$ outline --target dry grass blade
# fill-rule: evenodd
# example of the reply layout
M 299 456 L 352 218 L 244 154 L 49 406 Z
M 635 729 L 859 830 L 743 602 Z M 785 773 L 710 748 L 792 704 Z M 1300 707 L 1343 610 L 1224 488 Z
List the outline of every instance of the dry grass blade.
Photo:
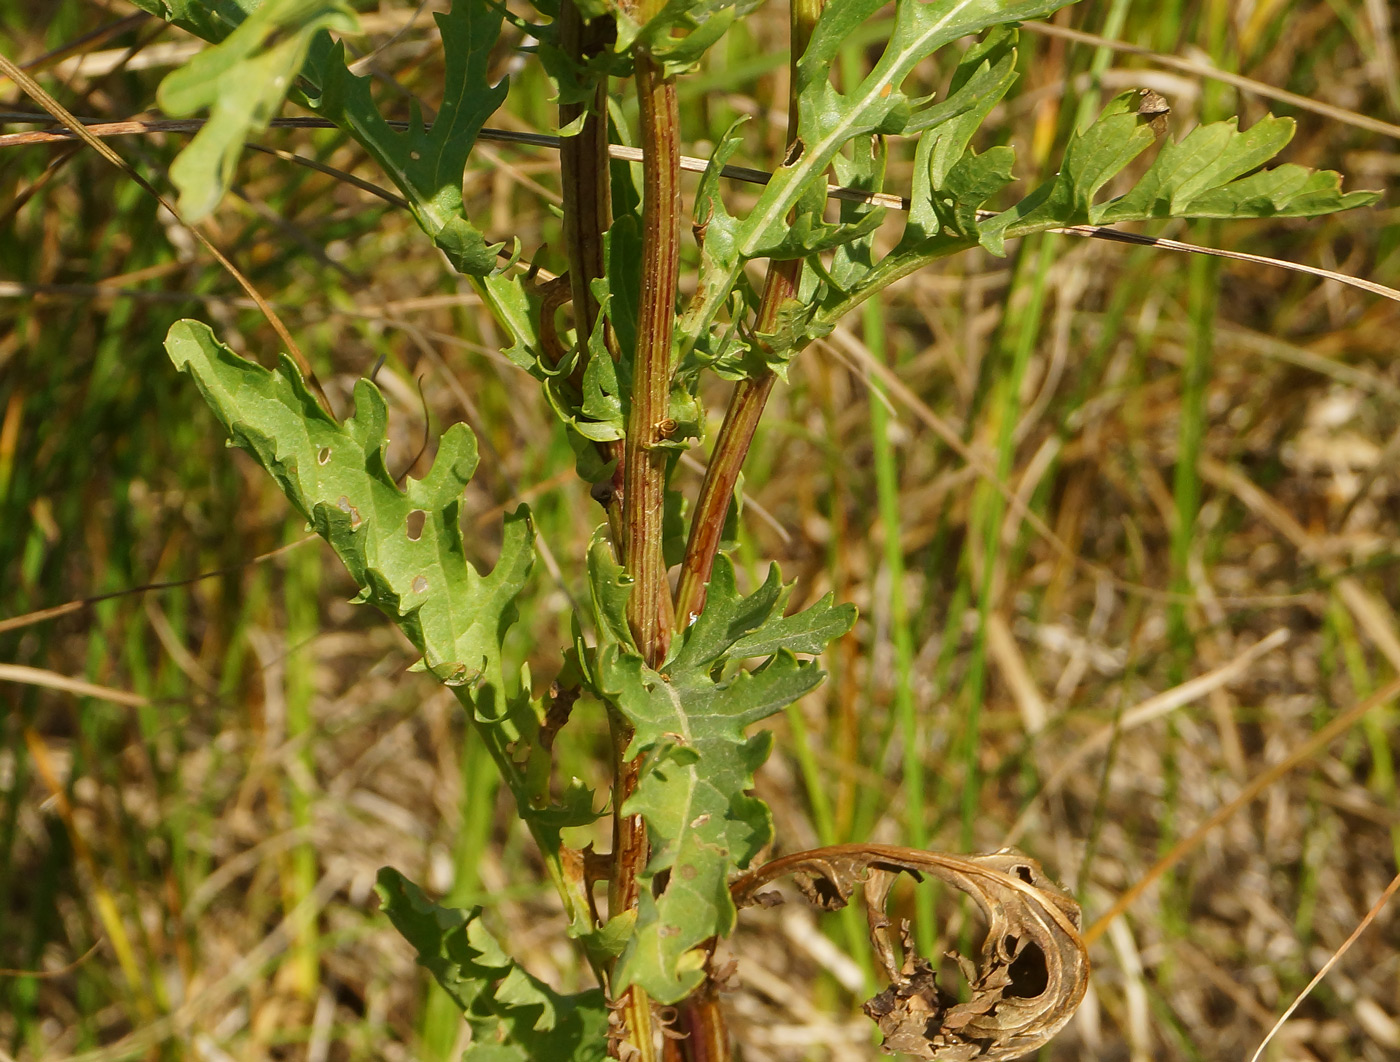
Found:
M 94 698 L 135 707 L 145 706 L 150 703 L 146 697 L 126 691 L 103 686 L 76 679 L 47 670 L 23 665 L 0 663 L 0 681 L 14 682 L 52 689 L 73 694 L 77 696 Z
M 1028 31 L 1095 47 L 1143 57 L 1160 66 L 1194 76 L 1207 78 L 1365 130 L 1400 139 L 1400 127 L 1352 110 L 1332 105 L 1203 63 L 1166 54 L 1126 42 L 1049 23 L 1028 21 L 1022 25 Z
M 223 976 L 194 993 L 177 1008 L 134 1029 L 114 1043 L 64 1057 L 60 1062 L 114 1062 L 151 1055 L 154 1049 L 166 1041 L 187 1038 L 194 1031 L 208 1027 L 209 1016 L 232 997 L 265 974 L 267 965 L 285 950 L 303 926 L 315 920 L 346 883 L 347 874 L 339 869 L 323 874 L 313 889 L 252 948 L 239 958 Z
M 1255 778 L 1235 798 L 1212 813 L 1203 823 L 1160 858 L 1137 883 L 1121 895 L 1105 913 L 1084 931 L 1084 941 L 1090 945 L 1155 882 L 1189 853 L 1195 850 L 1212 831 L 1289 772 L 1317 755 L 1327 745 L 1360 721 L 1368 712 L 1400 696 L 1400 679 L 1396 679 L 1330 721 L 1284 759 Z
M 54 97 L 4 55 L 0 53 L 0 71 L 12 80 L 39 105 L 70 128 L 75 135 L 110 163 L 128 175 L 177 219 L 238 283 L 255 303 L 286 346 L 288 352 L 295 360 L 325 409 L 335 416 L 317 376 L 284 323 L 251 282 L 198 228 L 185 222 L 173 205 L 145 178 L 111 148 L 94 135 Z
M 1288 631 L 1280 627 L 1227 663 L 1140 703 L 1123 713 L 1118 720 L 1081 742 L 1073 751 L 1059 759 L 1054 772 L 1022 812 L 1006 838 L 1006 843 L 1014 844 L 1028 829 L 1035 814 L 1051 796 L 1060 791 L 1067 781 L 1082 769 L 1085 761 L 1108 747 L 1115 735 L 1142 725 L 1196 701 L 1242 677 L 1261 657 L 1287 643 L 1290 636 Z
M 810 901 L 829 910 L 845 907 L 857 884 L 862 884 L 872 945 L 891 984 L 863 1008 L 882 1030 L 885 1049 L 939 1062 L 1012 1059 L 1043 1047 L 1068 1021 L 1088 990 L 1089 960 L 1081 937 L 1079 905 L 1046 876 L 1038 863 L 1012 848 L 989 854 L 962 856 L 877 844 L 847 844 L 816 849 L 779 858 L 737 880 L 730 889 L 739 907 L 760 901 L 759 890 L 779 877 L 791 875 Z M 901 926 L 900 960 L 891 939 L 886 905 L 891 887 L 900 874 L 935 877 L 974 898 L 989 925 L 977 965 L 962 956 L 957 959 L 972 991 L 964 1004 L 937 984 L 934 966 L 915 950 L 907 922 Z
M 1298 995 L 1271 1028 L 1249 1061 L 1258 1062 L 1267 1046 L 1297 1008 L 1350 948 L 1376 917 L 1400 886 L 1400 874 L 1397 874 L 1351 933 Z

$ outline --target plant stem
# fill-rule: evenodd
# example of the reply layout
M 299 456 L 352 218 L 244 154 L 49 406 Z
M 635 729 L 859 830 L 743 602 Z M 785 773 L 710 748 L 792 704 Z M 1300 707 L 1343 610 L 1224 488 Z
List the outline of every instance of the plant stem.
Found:
M 772 371 L 766 370 L 759 375 L 740 381 L 736 384 L 698 496 L 677 590 L 676 623 L 684 628 L 703 610 L 709 581 L 731 499 L 755 432 L 776 378 Z M 767 293 L 774 285 L 776 270 L 770 270 L 761 309 L 770 305 Z M 783 264 L 801 267 L 801 261 Z
M 685 627 L 703 610 L 708 585 L 729 505 L 757 426 L 775 381 L 775 374 L 767 369 L 736 384 L 698 496 L 677 590 L 676 622 Z M 802 259 L 770 262 L 754 328 L 758 335 L 771 334 L 777 327 L 780 312 L 787 300 L 796 299 L 803 268 Z M 822 10 L 823 0 L 790 0 L 790 73 L 788 147 L 795 142 L 798 131 L 798 65 Z
M 611 223 L 608 141 L 606 117 L 606 80 L 599 82 L 592 101 L 560 103 L 559 123 L 563 129 L 583 115 L 583 123 L 577 134 L 560 139 L 564 235 L 569 261 L 569 272 L 577 332 L 581 342 L 586 342 L 597 321 L 599 307 L 590 283 L 604 274 L 606 266 L 602 236 Z M 599 50 L 601 21 L 586 23 L 573 0 L 563 0 L 560 11 L 560 41 L 562 49 L 580 65 Z
M 634 58 L 642 142 L 650 146 L 643 160 L 642 257 L 640 301 L 623 472 L 623 565 L 634 584 L 628 601 L 628 619 L 636 642 L 648 666 L 659 669 L 669 647 L 673 625 L 673 611 L 663 552 L 663 522 L 667 452 L 657 445 L 665 438 L 669 403 L 680 230 L 680 144 L 678 104 L 674 82 L 644 50 Z M 636 786 L 641 763 L 625 758 L 633 728 L 614 713 L 611 720 L 614 761 L 614 863 L 609 892 L 613 917 L 637 906 L 638 876 L 647 863 L 648 845 L 641 817 L 622 813 Z M 640 988 L 634 985 L 614 1001 L 622 1016 L 622 1039 L 638 1051 L 643 1062 L 655 1058 L 650 1000 Z M 638 13 L 642 23 L 655 14 L 658 4 L 648 0 Z
M 603 235 L 612 222 L 606 78 L 601 78 L 591 101 L 562 103 L 559 108 L 559 123 L 561 130 L 583 116 L 578 134 L 560 139 L 560 160 L 564 234 L 569 261 L 569 277 L 577 342 L 582 349 L 572 378 L 575 387 L 582 390 L 587 345 L 597 324 L 600 308 L 591 284 L 607 272 Z M 606 47 L 604 19 L 585 21 L 573 0 L 563 0 L 560 11 L 560 40 L 562 49 L 580 65 Z M 607 460 L 615 461 L 611 489 L 599 499 L 606 509 L 615 544 L 621 540 L 624 455 L 622 442 L 599 444 Z M 605 343 L 610 351 L 616 347 L 609 322 L 603 321 Z
M 680 236 L 679 119 L 674 79 L 662 77 L 661 67 L 645 53 L 638 53 L 635 67 L 640 106 L 641 139 L 648 147 L 643 160 L 642 251 L 641 290 L 630 409 L 627 426 L 624 506 L 625 522 L 624 567 L 635 582 L 629 601 L 629 619 L 636 642 L 649 666 L 659 667 L 669 646 L 673 618 L 663 552 L 663 513 L 667 451 L 656 445 L 664 439 L 663 424 L 668 414 Z
M 684 628 L 703 610 L 710 578 L 729 506 L 741 471 L 777 376 L 772 370 L 766 369 L 736 384 L 702 484 L 681 569 L 676 600 L 676 622 Z M 732 1058 L 726 1025 L 714 982 L 709 979 L 679 1006 L 678 1025 L 687 1038 L 676 1042 L 679 1056 L 687 1062 L 728 1062 Z M 797 296 L 803 268 L 802 259 L 770 262 L 754 328 L 758 336 L 775 333 L 783 307 Z M 788 141 L 790 147 L 798 135 L 798 65 L 822 9 L 823 0 L 791 0 L 790 15 L 791 50 Z
M 603 236 L 612 219 L 607 120 L 607 82 L 601 79 L 591 101 L 563 103 L 558 110 L 561 129 L 583 116 L 578 134 L 560 140 L 560 158 L 564 213 L 563 221 L 577 340 L 584 347 L 598 322 L 600 307 L 592 289 L 592 281 L 605 275 L 607 266 Z M 563 0 L 560 12 L 560 41 L 565 52 L 580 65 L 606 45 L 603 35 L 605 20 L 585 21 L 573 0 Z M 639 817 L 615 814 L 613 845 L 615 865 L 640 868 L 646 860 L 646 837 Z M 618 716 L 611 721 L 616 784 L 615 807 L 620 807 L 636 786 L 637 765 L 625 760 L 632 729 Z M 622 444 L 607 444 L 607 454 L 616 459 L 611 496 L 605 503 L 619 554 L 624 548 L 621 536 L 624 463 Z M 618 915 L 636 904 L 635 868 L 629 876 L 615 875 L 610 885 L 609 903 L 610 915 Z M 581 388 L 584 363 L 582 356 L 575 372 L 575 384 Z M 610 325 L 604 320 L 609 349 L 613 348 Z
M 664 1062 L 730 1062 L 732 1057 L 723 1011 L 719 1004 L 717 987 L 713 980 L 708 979 L 679 1006 L 675 1029 L 681 1038 L 666 1040 Z

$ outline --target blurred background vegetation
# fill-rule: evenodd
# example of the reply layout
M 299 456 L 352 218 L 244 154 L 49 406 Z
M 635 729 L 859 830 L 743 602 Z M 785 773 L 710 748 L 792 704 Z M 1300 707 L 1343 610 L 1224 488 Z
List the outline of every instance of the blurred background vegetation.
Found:
M 831 589 L 863 610 L 859 626 L 828 654 L 829 683 L 785 716 L 758 791 L 774 806 L 779 851 L 855 839 L 985 851 L 1015 837 L 1098 916 L 1162 854 L 1325 723 L 1400 672 L 1396 522 L 1400 509 L 1400 305 L 1271 267 L 1053 236 L 1019 243 L 1004 261 L 973 252 L 906 281 L 798 360 L 754 446 L 737 563 L 751 580 L 776 558 L 804 602 Z M 271 363 L 277 338 L 229 277 L 132 180 L 78 144 L 3 145 L 0 157 L 0 617 L 0 733 L 0 1059 L 450 1059 L 461 1053 L 464 1027 L 378 911 L 371 878 L 387 862 L 461 905 L 481 903 L 531 970 L 562 986 L 580 978 L 554 898 L 451 697 L 408 667 L 412 649 L 376 614 L 348 605 L 352 583 L 245 455 L 230 451 L 190 381 L 173 373 L 160 342 L 178 317 L 206 319 L 233 347 Z M 531 503 L 546 551 L 513 641 L 547 683 L 582 586 L 583 546 L 601 517 L 532 381 L 499 356 L 501 337 L 474 295 L 396 207 L 338 178 L 277 157 L 288 152 L 384 184 L 362 152 L 333 131 L 271 129 L 243 159 L 236 188 L 206 230 L 286 319 L 342 413 L 354 380 L 376 368 L 393 417 L 391 469 L 426 468 L 425 442 L 456 419 L 477 431 L 485 459 L 468 495 L 469 551 L 489 566 L 503 508 Z M 1400 846 L 1395 709 L 1385 705 L 1205 837 L 1096 942 L 1092 993 L 1049 1059 L 1242 1059 L 1390 881 Z M 1346 172 L 1349 187 L 1388 188 L 1400 171 L 1395 13 L 1384 0 L 1084 0 L 1054 22 L 1235 72 L 1371 119 L 1318 115 L 1136 56 L 1024 31 L 1021 80 L 990 125 L 1029 180 L 1050 172 L 1072 124 L 1124 87 L 1152 87 L 1170 100 L 1173 137 L 1205 118 L 1293 114 L 1299 133 L 1283 159 Z M 876 1058 L 860 1002 L 876 987 L 859 924 L 792 906 L 743 916 L 729 1001 L 744 1060 Z M 152 116 L 157 82 L 197 45 L 118 0 L 0 0 L 0 45 L 80 116 L 109 121 Z M 769 3 L 732 34 L 682 87 L 686 153 L 701 156 L 735 117 L 751 116 L 739 162 L 770 168 L 782 157 L 786 105 L 785 8 Z M 1275 1059 L 1382 1060 L 1400 1054 L 1400 928 L 1386 910 L 1274 1042 Z M 1317 221 L 1176 226 L 1158 234 L 1306 262 L 1400 287 L 1400 221 L 1390 197 L 1379 208 Z M 541 149 L 483 143 L 465 190 L 488 235 L 519 238 L 545 268 L 562 269 L 555 157 Z M 352 41 L 392 112 L 406 89 L 431 103 L 441 71 L 430 0 L 363 5 L 365 37 Z M 496 126 L 552 130 L 549 87 L 513 34 L 496 61 L 513 86 Z M 146 133 L 110 141 L 159 188 L 187 133 Z M 566 735 L 566 770 L 605 783 L 601 722 L 582 711 Z M 971 932 L 964 910 L 944 896 L 918 936 L 938 954 Z M 858 73 L 883 28 L 872 22 L 835 75 Z M 943 87 L 954 62 L 947 56 L 918 72 L 930 91 Z M 889 188 L 907 187 L 908 153 L 894 146 Z M 37 109 L 5 82 L 0 110 Z M 1017 505 L 968 463 L 995 468 Z M 8 117 L 5 132 L 45 128 Z

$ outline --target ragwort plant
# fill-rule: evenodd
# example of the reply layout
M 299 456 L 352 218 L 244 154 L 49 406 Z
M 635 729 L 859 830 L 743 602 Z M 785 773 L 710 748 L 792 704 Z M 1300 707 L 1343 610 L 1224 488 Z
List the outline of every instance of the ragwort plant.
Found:
M 868 74 L 837 86 L 829 74 L 844 43 L 885 0 L 792 0 L 789 148 L 749 210 L 731 211 L 724 176 L 742 136 L 737 124 L 717 143 L 690 206 L 681 201 L 677 82 L 756 4 L 751 0 L 538 0 L 526 16 L 487 0 L 455 0 L 438 18 L 445 70 L 436 120 L 391 123 L 335 36 L 357 26 L 348 0 L 140 0 L 138 4 L 213 44 L 163 82 L 159 102 L 172 115 L 208 108 L 210 118 L 171 169 L 186 219 L 208 215 L 230 185 L 241 149 L 291 99 L 353 136 L 385 170 L 428 237 L 475 287 L 513 342 L 505 354 L 540 383 L 606 519 L 588 548 L 589 602 L 547 694 L 502 649 L 535 556 L 528 508 L 506 515 L 500 560 L 484 575 L 465 559 L 462 491 L 478 464 L 475 438 L 463 423 L 444 432 L 430 473 L 401 487 L 385 465 L 386 404 L 369 379 L 356 384 L 354 416 L 338 423 L 312 377 L 286 356 L 270 371 L 231 352 L 200 322 L 177 323 L 165 342 L 174 365 L 190 373 L 234 442 L 252 454 L 345 564 L 368 601 L 393 619 L 422 654 L 420 664 L 459 698 L 537 844 L 568 918 L 569 933 L 601 987 L 564 996 L 523 970 L 472 912 L 441 909 L 391 868 L 379 878 L 385 910 L 472 1026 L 471 1059 L 729 1058 L 713 948 L 765 882 L 792 873 L 814 902 L 839 908 L 861 884 L 875 952 L 891 984 L 865 1006 L 890 1048 L 928 1059 L 1013 1058 L 1043 1045 L 1069 1019 L 1088 985 L 1078 907 L 1020 852 L 961 857 L 867 843 L 793 854 L 740 876 L 773 837 L 769 809 L 749 792 L 772 736 L 747 730 L 814 689 L 823 677 L 813 658 L 854 624 L 855 610 L 828 597 L 793 615 L 776 565 L 757 589 L 742 595 L 723 549 L 742 467 L 767 400 L 792 359 L 870 297 L 931 262 L 977 246 L 1001 256 L 1007 240 L 1067 226 L 1185 218 L 1309 217 L 1374 201 L 1370 192 L 1341 193 L 1338 175 L 1287 164 L 1262 169 L 1291 139 L 1292 122 L 1269 117 L 1241 132 L 1234 120 L 1199 126 L 1177 142 L 1164 137 L 1164 100 L 1150 92 L 1125 92 L 1073 133 L 1057 173 L 1019 200 L 1004 201 L 1014 179 L 1011 147 L 973 148 L 975 134 L 1017 77 L 1016 21 L 1046 17 L 1071 0 L 894 0 L 892 29 Z M 557 89 L 567 273 L 551 279 L 524 265 L 535 249 L 491 243 L 465 211 L 461 186 L 474 143 L 510 88 L 490 81 L 490 59 L 507 19 L 528 36 Z M 898 874 L 931 875 L 972 895 L 990 924 L 962 1002 L 939 986 L 907 930 L 893 943 L 884 900 Z M 605 798 L 553 771 L 576 702 L 602 705 L 612 734 L 613 790 Z M 733 386 L 700 493 L 689 507 L 671 481 L 680 456 L 702 436 L 701 381 L 713 374 Z M 888 137 L 913 141 L 914 175 L 898 240 L 878 240 Z M 947 91 L 923 94 L 905 84 L 926 57 L 966 39 Z M 640 164 L 615 161 L 621 114 L 609 97 L 629 84 L 637 103 Z M 605 856 L 568 847 L 562 831 L 595 822 L 600 802 L 611 809 L 613 848 Z M 1155 143 L 1156 156 L 1119 195 L 1102 190 Z M 682 286 L 678 276 L 686 227 L 699 250 L 695 276 Z M 767 261 L 761 284 L 748 270 Z

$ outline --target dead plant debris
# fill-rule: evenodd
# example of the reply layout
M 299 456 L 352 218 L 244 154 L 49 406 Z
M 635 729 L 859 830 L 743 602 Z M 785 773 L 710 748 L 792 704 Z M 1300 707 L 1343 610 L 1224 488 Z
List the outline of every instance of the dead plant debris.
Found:
M 1014 849 L 964 856 L 877 844 L 851 844 L 821 848 L 781 857 L 740 878 L 730 889 L 738 906 L 771 905 L 774 893 L 759 891 L 779 877 L 790 876 L 809 901 L 827 911 L 846 907 L 856 886 L 861 884 L 872 944 L 890 985 L 864 1004 L 864 1012 L 881 1028 L 885 1050 L 939 1062 L 1015 1059 L 1042 1047 L 1067 1023 L 1087 992 L 1090 964 L 1080 933 L 1081 913 L 1078 904 L 1044 873 L 1039 863 Z M 936 878 L 972 897 L 989 925 L 977 964 L 963 955 L 953 955 L 970 987 L 972 996 L 964 1003 L 938 983 L 933 965 L 916 951 L 908 921 L 900 922 L 900 959 L 893 944 L 887 902 L 899 874 Z

